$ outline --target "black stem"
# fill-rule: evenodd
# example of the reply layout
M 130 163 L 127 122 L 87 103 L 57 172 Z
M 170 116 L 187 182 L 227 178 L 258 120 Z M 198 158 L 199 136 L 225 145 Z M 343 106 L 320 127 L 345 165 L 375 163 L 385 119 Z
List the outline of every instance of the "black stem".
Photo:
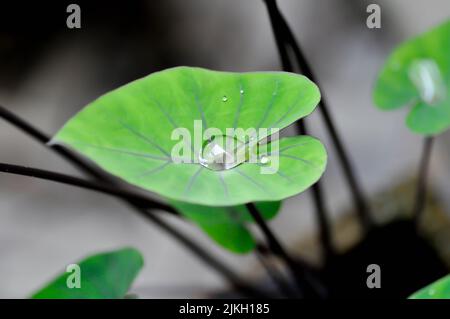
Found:
M 0 172 L 38 178 L 55 182 L 79 187 L 85 189 L 97 191 L 106 194 L 117 197 L 137 205 L 151 209 L 160 210 L 177 215 L 178 214 L 175 209 L 168 205 L 150 200 L 148 197 L 132 192 L 114 187 L 89 181 L 73 176 L 46 170 L 4 163 L 0 163 Z
M 316 211 L 316 215 L 318 220 L 320 242 L 322 246 L 323 254 L 323 262 L 325 263 L 332 259 L 335 254 L 333 245 L 332 241 L 331 230 L 331 226 L 328 218 L 328 214 L 327 210 L 325 206 L 325 201 L 324 196 L 322 190 L 322 183 L 319 179 L 315 184 L 312 185 L 312 197 Z M 308 135 L 308 131 L 307 126 L 304 120 L 301 124 L 298 121 L 297 123 L 300 134 L 304 135 Z
M 332 258 L 335 254 L 330 231 L 331 227 L 328 219 L 325 207 L 324 208 L 325 202 L 323 196 L 322 189 L 320 180 L 312 186 L 312 193 L 313 199 L 316 209 L 319 227 L 319 236 L 323 251 L 323 258 L 325 263 Z
M 312 196 L 318 220 L 320 240 L 322 246 L 324 262 L 330 259 L 334 254 L 330 230 L 331 228 L 327 217 L 328 215 L 325 205 L 325 200 L 323 196 L 322 187 L 320 181 L 319 181 L 312 186 Z M 265 0 L 268 10 L 271 23 L 282 62 L 283 70 L 289 72 L 293 72 L 293 68 L 291 62 L 287 63 L 283 60 L 288 56 L 287 46 L 291 43 L 287 43 L 283 30 L 283 19 L 277 8 L 275 1 Z M 305 121 L 301 119 L 296 122 L 298 133 L 306 136 L 308 133 Z
M 284 260 L 304 297 L 309 298 L 309 297 L 316 298 L 323 297 L 322 285 L 317 280 L 307 269 L 306 265 L 302 265 L 290 256 L 268 226 L 256 207 L 253 203 L 248 203 L 246 206 L 250 214 L 263 233 L 270 248 L 274 253 Z
M 425 137 L 424 140 L 422 153 L 420 163 L 417 183 L 415 201 L 413 208 L 413 217 L 417 226 L 420 221 L 420 219 L 423 213 L 426 202 L 427 194 L 427 179 L 429 168 L 429 164 L 431 156 L 434 137 Z
M 127 204 L 142 216 L 146 218 L 165 231 L 174 238 L 181 244 L 189 250 L 202 261 L 230 282 L 232 286 L 244 294 L 253 297 L 264 297 L 265 294 L 255 289 L 244 281 L 230 269 L 218 260 L 197 243 L 156 215 L 150 213 L 145 209 L 141 207 L 135 202 L 126 200 Z M 112 178 L 88 164 L 82 159 L 73 153 L 59 146 L 54 146 L 49 148 L 83 171 L 95 177 L 103 183 L 112 186 L 117 184 Z M 27 122 L 6 109 L 0 105 L 0 116 L 13 125 L 26 133 L 36 140 L 47 146 L 50 139 L 48 136 Z
M 360 222 L 364 230 L 367 231 L 371 229 L 373 225 L 373 221 L 370 215 L 370 211 L 360 185 L 353 170 L 349 157 L 346 152 L 342 141 L 332 120 L 328 105 L 323 95 L 319 105 L 319 109 L 323 117 L 325 124 L 334 146 L 346 180 L 350 190 Z M 283 38 L 291 47 L 297 60 L 298 66 L 301 72 L 315 83 L 319 84 L 313 73 L 310 66 L 286 21 L 279 10 L 276 4 L 276 0 L 265 0 L 269 11 L 273 11 L 272 15 L 278 18 L 273 20 L 272 24 L 279 22 L 282 25 L 277 27 L 283 31 L 279 36 Z
M 26 121 L 19 117 L 15 114 L 0 105 L 0 117 L 30 136 L 34 139 L 41 143 L 45 145 L 50 141 L 49 137 L 41 131 L 36 128 Z M 51 148 L 52 150 L 73 164 L 84 172 L 99 180 L 110 182 L 112 183 L 112 179 L 108 175 L 97 169 L 73 153 L 59 145 L 52 145 Z
M 285 42 L 282 36 L 283 31 L 282 28 L 282 23 L 280 20 L 280 15 L 276 13 L 278 12 L 275 1 L 269 1 L 265 0 L 268 10 L 269 17 L 273 31 L 275 40 L 282 66 L 283 71 L 292 72 L 293 68 L 289 55 L 285 47 Z
M 295 296 L 295 292 L 293 290 L 286 282 L 278 270 L 273 266 L 266 260 L 267 255 L 263 252 L 259 250 L 259 245 L 256 249 L 256 255 L 260 263 L 266 271 L 269 276 L 275 284 L 282 295 L 286 297 L 291 298 Z

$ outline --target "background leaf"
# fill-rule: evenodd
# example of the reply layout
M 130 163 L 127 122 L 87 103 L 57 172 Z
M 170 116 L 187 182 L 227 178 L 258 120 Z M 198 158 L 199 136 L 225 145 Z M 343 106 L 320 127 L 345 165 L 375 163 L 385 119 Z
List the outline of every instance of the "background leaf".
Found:
M 159 72 L 128 84 L 101 97 L 86 107 L 66 124 L 54 137 L 53 142 L 67 144 L 91 159 L 107 171 L 133 184 L 171 199 L 209 206 L 231 206 L 254 201 L 271 201 L 280 200 L 303 191 L 319 179 L 325 168 L 327 153 L 319 141 L 309 137 L 297 137 L 280 140 L 287 149 L 281 153 L 279 173 L 262 175 L 257 164 L 246 163 L 227 171 L 213 171 L 198 164 L 174 163 L 171 159 L 171 150 L 179 142 L 170 138 L 173 130 L 180 127 L 186 128 L 194 137 L 194 120 L 202 121 L 204 129 L 214 127 L 226 132 L 226 128 L 238 127 L 243 129 L 276 127 L 282 128 L 311 113 L 321 98 L 316 85 L 303 76 L 282 72 L 234 73 L 213 71 L 197 68 L 179 67 Z M 199 157 L 199 150 L 195 150 L 194 159 Z
M 450 299 L 450 275 L 448 275 L 435 282 L 416 292 L 408 298 L 412 299 Z
M 119 250 L 90 256 L 77 263 L 80 267 L 81 271 L 81 288 L 68 288 L 66 282 L 67 278 L 71 273 L 65 272 L 32 296 L 32 298 L 39 299 L 111 299 L 124 298 L 132 283 L 143 265 L 143 258 L 137 250 L 130 248 L 125 248 Z
M 248 253 L 254 249 L 256 244 L 252 235 L 245 224 L 252 223 L 253 219 L 249 213 L 245 205 L 234 206 L 230 207 L 213 207 L 197 205 L 180 202 L 171 201 L 171 204 L 184 216 L 195 223 L 209 236 L 218 244 L 234 253 Z M 268 220 L 272 218 L 278 213 L 281 203 L 279 202 L 260 202 L 255 204 L 264 219 Z
M 396 109 L 406 105 L 412 105 L 412 110 L 409 114 L 406 122 L 408 127 L 414 132 L 427 135 L 438 134 L 442 132 L 450 127 L 450 19 L 444 23 L 433 29 L 423 34 L 409 40 L 397 47 L 389 57 L 383 67 L 376 82 L 374 90 L 374 102 L 380 109 L 387 110 Z M 443 98 L 439 103 L 428 103 L 421 98 L 420 92 L 410 78 L 411 66 L 419 61 L 430 61 L 436 65 L 441 77 L 444 91 Z

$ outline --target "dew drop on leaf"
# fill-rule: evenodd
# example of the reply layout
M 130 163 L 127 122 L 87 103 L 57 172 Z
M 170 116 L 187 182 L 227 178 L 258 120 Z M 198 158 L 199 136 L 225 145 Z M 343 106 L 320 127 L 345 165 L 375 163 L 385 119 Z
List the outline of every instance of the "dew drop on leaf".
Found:
M 215 137 L 205 145 L 201 154 L 199 157 L 199 163 L 206 168 L 217 171 L 227 170 L 235 167 L 246 161 L 246 144 L 241 142 L 236 139 L 229 136 L 224 135 Z
M 269 162 L 269 158 L 267 156 L 263 156 L 260 158 L 260 162 L 263 164 L 267 164 Z

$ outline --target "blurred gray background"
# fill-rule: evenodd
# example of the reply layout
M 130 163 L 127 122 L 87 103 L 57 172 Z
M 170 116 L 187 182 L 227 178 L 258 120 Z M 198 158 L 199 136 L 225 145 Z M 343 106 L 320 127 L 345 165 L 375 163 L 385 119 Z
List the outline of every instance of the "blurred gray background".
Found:
M 47 17 L 31 12 L 35 7 L 21 9 L 1 3 L 0 10 L 3 20 L 0 31 L 0 103 L 52 135 L 74 113 L 100 94 L 127 82 L 157 70 L 178 65 L 189 65 L 233 71 L 278 70 L 280 66 L 267 12 L 262 0 L 179 0 L 149 1 L 130 3 L 94 5 L 81 3 L 82 30 L 70 30 L 65 27 L 65 6 L 46 5 Z M 441 22 L 450 17 L 450 2 L 446 0 L 394 0 L 372 1 L 324 0 L 278 0 L 280 8 L 285 15 L 318 77 L 322 93 L 329 102 L 332 114 L 366 192 L 371 195 L 387 189 L 396 183 L 415 174 L 421 149 L 421 137 L 409 132 L 403 123 L 407 109 L 389 113 L 376 110 L 371 99 L 371 90 L 377 72 L 386 56 L 396 44 Z M 0 174 L 0 298 L 24 298 L 41 286 L 69 264 L 90 253 L 125 246 L 134 246 L 143 252 L 146 264 L 132 290 L 145 297 L 196 297 L 226 286 L 221 278 L 183 249 L 171 238 L 112 198 L 72 187 L 29 178 Z M 0 162 L 13 163 L 73 174 L 78 174 L 71 166 L 5 122 L 0 120 Z M 285 201 L 281 212 L 271 225 L 287 246 L 316 234 L 316 225 L 309 194 L 305 193 Z M 439 137 L 433 155 L 430 181 L 438 197 L 450 206 L 450 136 L 448 132 Z M 330 159 L 324 179 L 327 205 L 335 219 L 350 207 L 349 196 L 337 164 L 333 148 L 329 145 Z M 196 227 L 172 218 L 167 219 L 213 251 L 235 269 L 251 279 L 261 273 L 253 255 L 237 256 L 218 248 Z M 377 2 L 382 7 L 382 29 L 370 31 L 366 26 L 366 5 Z M 318 112 L 309 119 L 312 133 L 328 143 Z M 301 251 L 307 258 L 309 251 Z

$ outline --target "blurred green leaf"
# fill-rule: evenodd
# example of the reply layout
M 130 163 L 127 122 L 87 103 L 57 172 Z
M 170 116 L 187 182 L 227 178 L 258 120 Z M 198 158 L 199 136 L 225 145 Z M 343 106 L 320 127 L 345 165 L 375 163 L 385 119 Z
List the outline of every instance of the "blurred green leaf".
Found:
M 374 102 L 380 109 L 387 110 L 396 109 L 409 104 L 412 108 L 406 120 L 407 126 L 414 132 L 426 135 L 432 135 L 441 133 L 450 127 L 450 19 L 444 23 L 423 34 L 404 42 L 394 50 L 385 63 L 378 77 L 374 90 Z
M 67 282 L 73 280 L 69 276 L 75 273 L 69 272 L 65 272 L 32 296 L 35 299 L 113 299 L 124 298 L 128 291 L 132 283 L 143 265 L 143 256 L 135 249 L 129 248 L 125 248 L 119 250 L 93 255 L 82 260 L 76 264 L 80 267 L 81 288 L 69 288 Z
M 448 275 L 435 282 L 416 292 L 408 298 L 412 299 L 450 299 L 450 275 Z
M 249 213 L 245 205 L 234 206 L 230 207 L 213 207 L 190 204 L 181 202 L 171 201 L 171 204 L 184 216 L 195 223 L 209 236 L 216 242 L 223 247 L 235 253 L 247 253 L 253 250 L 256 244 L 254 238 L 247 228 L 247 223 L 252 223 L 253 219 Z M 265 220 L 273 218 L 279 210 L 281 202 L 260 202 L 255 204 Z

